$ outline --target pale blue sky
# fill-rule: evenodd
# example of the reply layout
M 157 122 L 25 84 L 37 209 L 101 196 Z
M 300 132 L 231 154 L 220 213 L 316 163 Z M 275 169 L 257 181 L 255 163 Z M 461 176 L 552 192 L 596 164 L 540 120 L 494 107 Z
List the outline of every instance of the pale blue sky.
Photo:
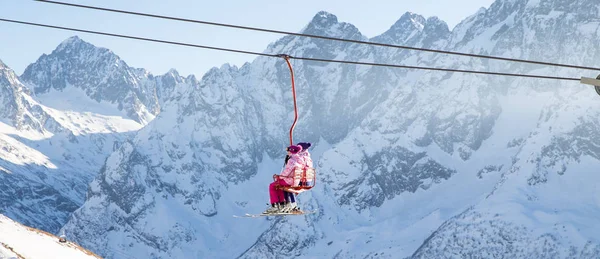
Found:
M 202 20 L 298 32 L 321 10 L 337 15 L 339 21 L 354 24 L 366 37 L 373 37 L 384 32 L 408 10 L 426 17 L 437 16 L 448 23 L 450 29 L 482 7 L 488 8 L 493 0 L 301 0 L 296 1 L 284 0 L 239 0 L 235 1 L 153 0 L 136 1 L 132 0 L 61 0 L 67 2 Z M 44 53 L 49 53 L 66 38 L 75 35 L 97 46 L 109 48 L 127 62 L 130 66 L 144 68 L 157 75 L 166 73 L 170 68 L 175 68 L 184 76 L 194 74 L 199 77 L 212 67 L 228 63 L 240 66 L 245 62 L 253 60 L 255 56 L 176 46 L 43 28 L 0 22 L 0 59 L 20 75 L 26 67 Z M 197 44 L 262 52 L 268 44 L 283 36 L 279 35 L 162 20 L 54 5 L 26 0 L 0 0 L 0 18 L 28 21 L 62 26 L 178 41 Z

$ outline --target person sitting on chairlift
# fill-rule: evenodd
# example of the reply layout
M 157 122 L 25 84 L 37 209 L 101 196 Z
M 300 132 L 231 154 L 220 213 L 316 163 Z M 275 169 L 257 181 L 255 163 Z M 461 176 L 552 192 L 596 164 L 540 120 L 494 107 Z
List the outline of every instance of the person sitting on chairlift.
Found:
M 270 201 L 271 207 L 267 209 L 264 213 L 266 214 L 273 213 L 279 213 L 290 210 L 285 208 L 291 206 L 291 205 L 286 206 L 285 202 L 284 191 L 280 187 L 292 186 L 294 181 L 293 176 L 294 171 L 296 167 L 302 165 L 301 161 L 299 161 L 303 158 L 299 156 L 299 153 L 302 149 L 302 147 L 297 145 L 292 145 L 287 148 L 289 159 L 280 175 L 273 175 L 274 182 L 272 182 L 269 186 Z

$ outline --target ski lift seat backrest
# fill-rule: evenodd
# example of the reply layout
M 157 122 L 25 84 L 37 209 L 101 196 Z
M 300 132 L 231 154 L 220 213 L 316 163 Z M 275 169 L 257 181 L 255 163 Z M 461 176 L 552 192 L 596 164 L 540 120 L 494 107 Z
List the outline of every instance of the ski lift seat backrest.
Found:
M 316 172 L 314 168 L 310 167 L 296 167 L 294 171 L 294 182 L 292 187 L 297 190 L 308 190 L 314 187 L 315 182 L 316 178 Z

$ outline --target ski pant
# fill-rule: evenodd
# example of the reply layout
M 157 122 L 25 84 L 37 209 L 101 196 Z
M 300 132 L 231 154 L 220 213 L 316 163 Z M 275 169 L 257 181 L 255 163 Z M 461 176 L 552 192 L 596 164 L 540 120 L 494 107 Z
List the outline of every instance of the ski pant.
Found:
M 295 203 L 295 197 L 294 193 L 289 192 L 285 191 L 284 190 L 284 194 L 285 200 L 286 202 L 290 202 Z
M 269 185 L 270 203 L 272 204 L 282 202 L 286 201 L 285 200 L 284 191 L 282 190 L 277 190 L 276 187 L 277 183 L 281 186 L 291 186 L 282 179 L 277 180 L 279 181 L 274 182 Z

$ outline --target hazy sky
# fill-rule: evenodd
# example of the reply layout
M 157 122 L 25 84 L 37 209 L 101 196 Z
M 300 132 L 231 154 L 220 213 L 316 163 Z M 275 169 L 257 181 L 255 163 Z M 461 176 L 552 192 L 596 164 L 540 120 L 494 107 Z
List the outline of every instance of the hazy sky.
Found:
M 339 21 L 354 24 L 366 37 L 374 37 L 384 32 L 408 11 L 428 17 L 437 16 L 448 23 L 450 29 L 482 7 L 488 8 L 494 0 L 350 0 L 304 0 L 300 1 L 278 0 L 212 1 L 184 0 L 146 0 L 142 1 L 126 0 L 60 0 L 67 2 L 193 19 L 298 32 L 321 10 L 337 15 Z M 184 76 L 194 74 L 199 77 L 212 67 L 228 63 L 240 66 L 245 62 L 253 60 L 255 56 L 169 45 L 125 39 L 0 22 L 0 59 L 20 75 L 28 65 L 45 53 L 49 53 L 66 38 L 75 35 L 97 46 L 109 48 L 131 66 L 144 68 L 157 75 L 166 73 L 170 68 L 175 68 Z M 26 21 L 138 36 L 259 52 L 263 51 L 269 43 L 273 42 L 284 35 L 247 31 L 139 17 L 55 5 L 27 0 L 1 0 L 0 5 L 0 18 Z

